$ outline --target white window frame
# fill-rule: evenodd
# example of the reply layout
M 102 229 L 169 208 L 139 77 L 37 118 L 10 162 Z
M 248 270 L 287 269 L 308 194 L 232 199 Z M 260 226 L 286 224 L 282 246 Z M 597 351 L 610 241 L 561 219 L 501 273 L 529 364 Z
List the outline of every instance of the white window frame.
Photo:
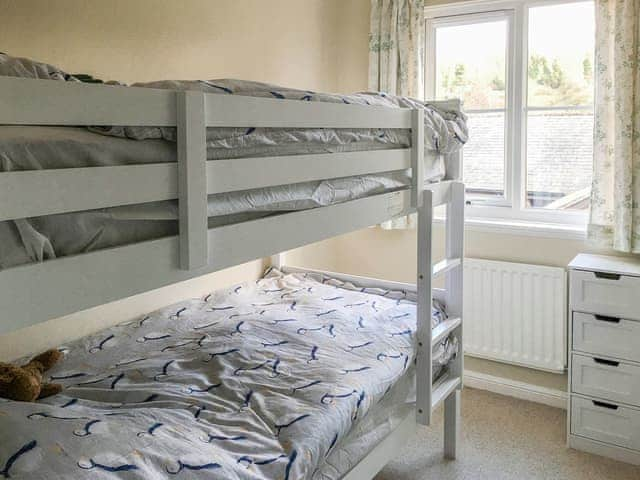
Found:
M 435 31 L 438 26 L 469 23 L 470 18 L 480 23 L 506 18 L 508 39 L 506 59 L 506 74 L 507 96 L 505 100 L 505 123 L 507 127 L 505 139 L 505 167 L 504 198 L 497 201 L 474 202 L 466 207 L 466 214 L 471 224 L 484 223 L 496 226 L 502 225 L 534 225 L 541 226 L 550 225 L 552 229 L 565 225 L 574 237 L 575 232 L 585 230 L 588 216 L 588 211 L 564 210 L 549 210 L 525 207 L 527 111 L 528 53 L 528 12 L 530 7 L 586 2 L 595 0 L 473 0 L 462 2 L 425 7 L 426 50 L 425 73 L 425 90 L 427 98 L 435 98 Z

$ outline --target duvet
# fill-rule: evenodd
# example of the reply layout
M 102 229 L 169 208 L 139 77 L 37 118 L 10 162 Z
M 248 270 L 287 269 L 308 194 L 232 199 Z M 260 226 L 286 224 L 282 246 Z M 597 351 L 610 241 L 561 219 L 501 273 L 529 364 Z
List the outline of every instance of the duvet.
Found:
M 198 300 L 187 301 L 61 347 L 66 357 L 50 374 L 50 379 L 65 385 L 64 393 L 37 403 L 0 402 L 0 477 L 19 479 L 162 479 L 166 478 L 249 479 L 323 479 L 325 463 L 347 434 L 383 402 L 396 383 L 414 368 L 415 300 L 403 292 L 362 289 L 338 281 L 303 275 L 284 275 L 274 269 L 257 283 L 239 285 Z M 435 368 L 439 372 L 456 351 L 456 340 L 448 339 L 434 349 Z M 433 327 L 445 318 L 445 311 L 439 306 L 433 310 Z

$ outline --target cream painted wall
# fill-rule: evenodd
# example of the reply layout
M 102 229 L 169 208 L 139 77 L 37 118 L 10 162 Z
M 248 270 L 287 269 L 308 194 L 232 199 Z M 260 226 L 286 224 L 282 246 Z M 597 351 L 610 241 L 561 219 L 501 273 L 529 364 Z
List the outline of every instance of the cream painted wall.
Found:
M 288 263 L 304 262 L 315 268 L 336 268 L 340 267 L 340 271 L 357 275 L 379 276 L 391 280 L 415 283 L 417 254 L 416 249 L 416 232 L 412 230 L 383 230 L 376 227 L 362 230 L 338 237 L 293 251 L 288 254 Z M 564 267 L 578 252 L 591 250 L 582 241 L 491 233 L 467 229 L 465 233 L 465 253 L 467 257 Z M 444 257 L 444 225 L 436 224 L 434 228 L 433 240 L 434 259 L 438 260 Z
M 344 24 L 340 0 L 105 0 L 0 0 L 0 50 L 15 55 L 29 56 L 57 64 L 72 72 L 91 73 L 100 78 L 130 82 L 173 78 L 202 79 L 233 77 L 285 84 L 289 86 L 322 90 L 334 88 L 337 74 L 335 59 L 344 49 L 338 45 L 340 26 Z M 348 0 L 345 6 L 347 12 L 352 6 Z
M 308 89 L 327 90 L 350 89 L 362 83 L 362 79 L 339 67 L 340 60 L 366 73 L 366 38 L 365 50 L 343 46 L 357 43 L 368 22 L 368 17 L 351 22 L 348 16 L 357 14 L 369 2 L 332 0 L 114 0 L 106 2 L 90 0 L 56 0 L 54 9 L 50 0 L 0 0 L 0 51 L 53 63 L 71 72 L 89 73 L 101 78 L 130 82 L 172 78 L 186 79 L 232 77 L 264 81 Z M 260 260 L 254 262 L 58 319 L 0 337 L 0 360 L 13 359 L 60 344 L 186 298 L 200 296 L 227 285 L 257 278 L 266 264 Z
M 336 79 L 335 91 L 346 93 L 367 90 L 368 84 L 368 70 L 369 46 L 368 39 L 370 7 L 370 0 L 343 0 L 340 4 L 338 31 L 338 42 L 339 54 L 335 57 Z
M 68 341 L 88 335 L 113 325 L 137 318 L 157 309 L 190 298 L 200 298 L 213 291 L 233 284 L 257 280 L 268 265 L 265 261 L 259 260 L 156 290 L 59 318 L 0 336 L 0 361 L 10 360 L 61 345 Z

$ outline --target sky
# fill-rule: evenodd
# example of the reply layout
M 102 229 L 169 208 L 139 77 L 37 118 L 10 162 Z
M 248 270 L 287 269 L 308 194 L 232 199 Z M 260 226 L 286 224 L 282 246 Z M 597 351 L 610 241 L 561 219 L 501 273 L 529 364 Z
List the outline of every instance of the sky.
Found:
M 571 77 L 582 75 L 582 62 L 586 54 L 593 51 L 595 33 L 594 8 L 593 1 L 530 7 L 529 12 L 529 54 L 535 53 L 560 60 L 566 73 Z M 507 20 L 497 19 L 488 22 L 455 26 L 439 26 L 436 32 L 436 57 L 439 67 L 463 63 L 472 70 L 485 71 L 489 69 L 491 74 L 503 68 L 506 48 Z
M 593 2 L 579 2 L 579 3 L 538 7 L 531 8 L 529 12 L 530 28 L 529 48 L 547 56 L 571 59 L 575 52 L 585 53 L 593 49 L 595 33 L 594 6 Z

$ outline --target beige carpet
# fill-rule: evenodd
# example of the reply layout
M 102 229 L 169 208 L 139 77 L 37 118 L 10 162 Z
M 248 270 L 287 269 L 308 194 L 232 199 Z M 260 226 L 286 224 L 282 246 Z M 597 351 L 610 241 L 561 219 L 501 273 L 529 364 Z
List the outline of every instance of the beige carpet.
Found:
M 408 442 L 405 453 L 385 467 L 375 480 L 474 480 L 478 479 L 503 480 L 555 479 L 562 480 L 640 480 L 640 468 L 565 448 L 566 411 L 474 389 L 465 388 L 462 397 L 462 415 L 461 446 L 458 460 L 448 462 L 442 458 L 442 434 L 443 430 L 442 407 L 436 414 L 432 427 L 421 429 L 417 435 Z

